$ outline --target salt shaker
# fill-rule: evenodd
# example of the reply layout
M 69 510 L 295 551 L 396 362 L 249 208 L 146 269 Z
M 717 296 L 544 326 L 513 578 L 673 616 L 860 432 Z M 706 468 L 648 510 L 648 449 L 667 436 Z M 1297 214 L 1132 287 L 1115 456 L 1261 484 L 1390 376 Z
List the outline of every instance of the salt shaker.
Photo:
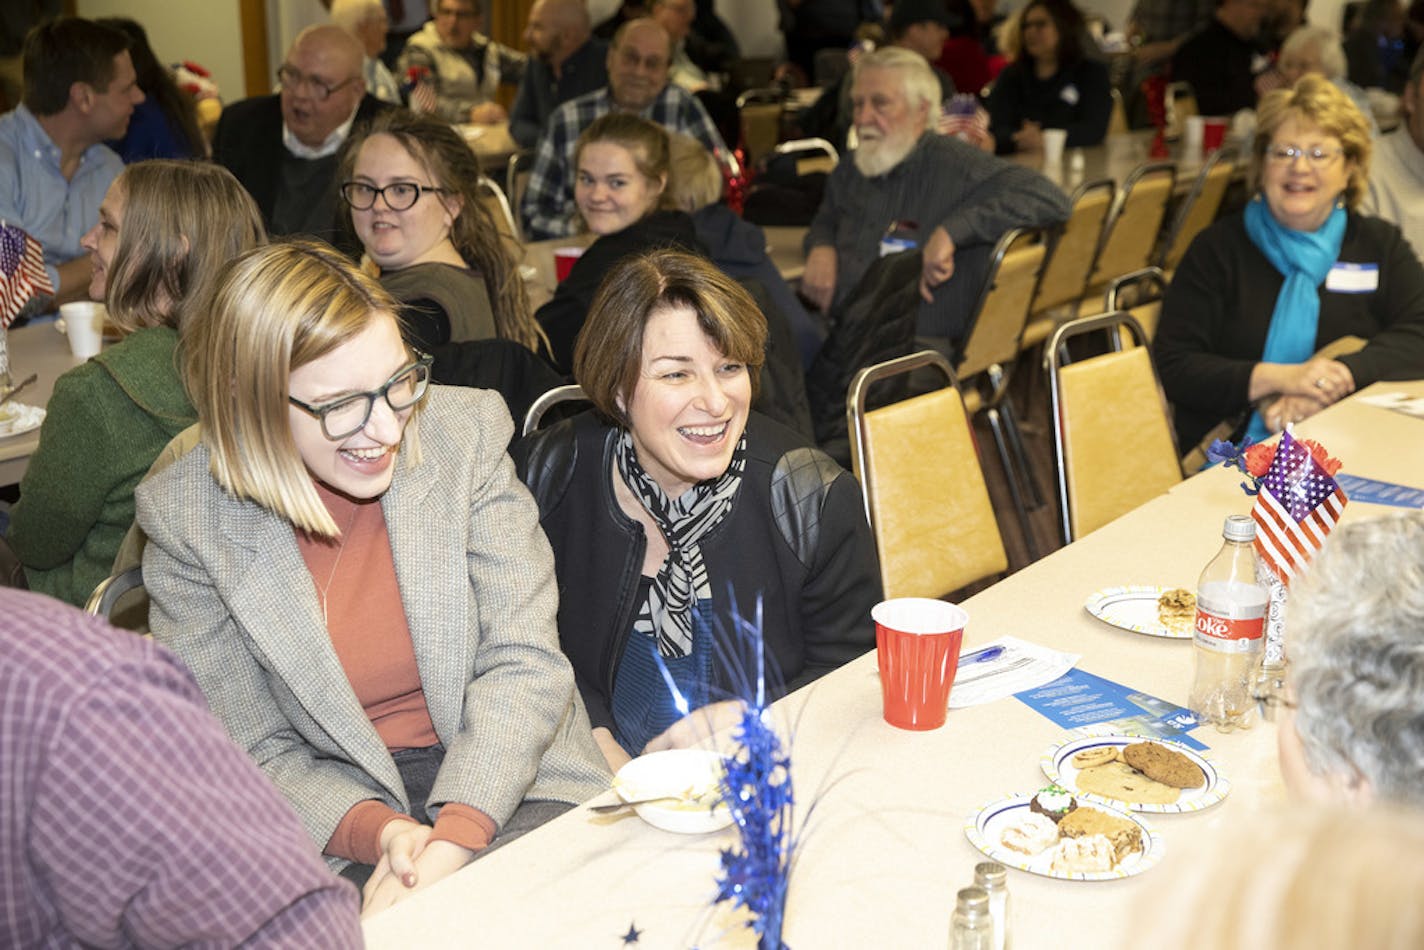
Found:
M 957 904 L 952 916 L 950 940 L 950 950 L 994 950 L 994 929 L 989 907 L 989 896 L 983 887 L 971 886 L 960 890 L 957 895 Z
M 981 862 L 975 866 L 975 885 L 984 889 L 989 899 L 989 910 L 993 923 L 993 950 L 1005 950 L 1012 946 L 1009 923 L 1009 896 L 1007 886 L 1007 870 L 1005 866 L 996 862 Z

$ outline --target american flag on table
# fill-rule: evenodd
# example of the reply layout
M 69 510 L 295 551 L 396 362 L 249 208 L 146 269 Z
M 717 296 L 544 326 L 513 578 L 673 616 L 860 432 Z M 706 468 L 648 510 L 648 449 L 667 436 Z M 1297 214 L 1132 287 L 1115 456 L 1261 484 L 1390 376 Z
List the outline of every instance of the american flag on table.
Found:
M 1312 456 L 1311 452 L 1287 432 L 1283 432 L 1271 466 L 1261 481 L 1252 516 L 1257 528 L 1255 547 L 1258 556 L 1283 584 L 1288 584 L 1293 575 L 1305 567 L 1338 521 L 1348 499 L 1336 481 Z
M 7 327 L 33 297 L 54 295 L 54 289 L 43 264 L 43 250 L 40 243 L 19 227 L 0 222 L 0 328 Z

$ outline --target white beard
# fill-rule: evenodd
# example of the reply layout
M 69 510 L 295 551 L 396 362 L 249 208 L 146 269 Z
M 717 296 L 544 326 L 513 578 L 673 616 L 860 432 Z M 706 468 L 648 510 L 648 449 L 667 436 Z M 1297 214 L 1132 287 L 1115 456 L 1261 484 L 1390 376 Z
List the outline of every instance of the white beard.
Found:
M 919 136 L 897 134 L 882 138 L 867 138 L 862 134 L 852 157 L 856 168 L 864 175 L 871 178 L 878 177 L 887 173 L 901 163 L 915 146 Z

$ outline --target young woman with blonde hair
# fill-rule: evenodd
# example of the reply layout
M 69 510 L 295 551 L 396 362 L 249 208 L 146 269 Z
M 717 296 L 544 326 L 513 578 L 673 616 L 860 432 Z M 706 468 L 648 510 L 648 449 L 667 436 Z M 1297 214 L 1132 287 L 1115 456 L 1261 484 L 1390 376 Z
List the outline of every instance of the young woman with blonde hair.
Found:
M 326 245 L 292 241 L 245 254 L 227 268 L 213 298 L 212 313 L 190 345 L 186 367 L 203 433 L 199 446 L 138 488 L 138 521 L 150 539 L 143 559 L 152 631 L 190 666 L 217 716 L 290 801 L 331 865 L 365 886 L 366 911 L 379 909 L 451 873 L 493 844 L 509 839 L 607 787 L 608 779 L 556 637 L 553 562 L 535 507 L 504 451 L 513 427 L 497 396 L 479 389 L 429 386 L 429 362 L 402 339 L 394 301 L 378 284 Z

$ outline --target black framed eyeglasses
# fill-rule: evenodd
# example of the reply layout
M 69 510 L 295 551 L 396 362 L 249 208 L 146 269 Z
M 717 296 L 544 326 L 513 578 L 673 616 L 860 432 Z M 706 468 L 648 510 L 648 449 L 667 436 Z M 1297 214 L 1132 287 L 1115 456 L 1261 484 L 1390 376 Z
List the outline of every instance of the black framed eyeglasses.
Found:
M 336 91 L 356 81 L 356 76 L 334 84 L 328 83 L 314 76 L 307 75 L 288 65 L 284 65 L 275 72 L 280 87 L 299 93 L 304 91 L 317 101 L 325 101 Z
M 289 403 L 320 420 L 324 435 L 331 441 L 339 441 L 352 435 L 364 428 L 368 422 L 377 398 L 383 398 L 393 411 L 400 412 L 416 404 L 424 395 L 428 387 L 433 356 L 417 353 L 417 359 L 399 370 L 384 384 L 376 390 L 348 395 L 319 405 L 308 404 L 289 395 Z
M 1266 157 L 1269 162 L 1285 165 L 1293 165 L 1297 158 L 1304 157 L 1311 168 L 1321 168 L 1329 165 L 1343 154 L 1343 148 L 1320 148 L 1304 149 L 1288 146 L 1271 146 L 1266 149 Z
M 349 206 L 355 210 L 365 211 L 372 208 L 377 196 L 381 196 L 391 211 L 403 211 L 413 207 L 424 193 L 446 194 L 449 190 L 441 187 L 427 186 L 412 182 L 395 182 L 379 188 L 364 182 L 348 181 L 340 185 L 340 193 Z

